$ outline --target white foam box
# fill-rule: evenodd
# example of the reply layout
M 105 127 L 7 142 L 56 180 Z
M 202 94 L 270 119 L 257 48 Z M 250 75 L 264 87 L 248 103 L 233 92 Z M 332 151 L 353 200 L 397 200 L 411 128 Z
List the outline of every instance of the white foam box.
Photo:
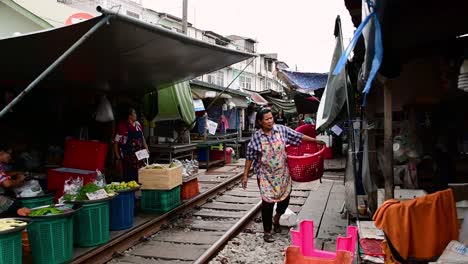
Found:
M 403 189 L 395 188 L 394 193 L 394 199 L 401 200 L 401 201 L 414 199 L 414 198 L 423 196 L 427 195 L 427 192 L 421 189 Z M 384 189 L 378 189 L 378 208 L 384 201 L 385 193 Z

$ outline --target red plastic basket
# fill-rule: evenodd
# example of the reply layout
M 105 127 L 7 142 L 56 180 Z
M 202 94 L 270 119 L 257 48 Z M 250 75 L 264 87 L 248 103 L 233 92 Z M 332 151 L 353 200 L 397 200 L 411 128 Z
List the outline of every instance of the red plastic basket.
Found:
M 314 143 L 304 142 L 298 146 L 287 146 L 286 152 L 288 156 L 287 160 L 289 171 L 293 181 L 300 182 L 308 182 L 313 181 L 319 179 L 323 176 L 324 168 L 324 160 L 323 155 L 325 148 L 321 145 Z
M 186 182 L 185 181 L 182 185 L 181 192 L 181 199 L 184 200 L 188 200 L 196 196 L 200 193 L 199 189 L 199 186 L 198 179 L 196 178 Z

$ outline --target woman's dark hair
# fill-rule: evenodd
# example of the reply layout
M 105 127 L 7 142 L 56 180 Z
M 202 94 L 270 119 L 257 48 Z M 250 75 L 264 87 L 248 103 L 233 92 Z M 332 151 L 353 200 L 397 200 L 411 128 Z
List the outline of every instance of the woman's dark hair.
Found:
M 132 107 L 128 107 L 126 111 L 126 118 L 128 118 L 128 116 L 132 115 L 134 111 L 135 113 L 136 111 L 136 109 Z
M 269 113 L 272 113 L 271 109 L 267 108 L 263 108 L 257 112 L 256 117 L 256 121 L 257 123 L 261 122 L 264 118 L 264 114 L 265 115 Z
M 7 152 L 12 150 L 12 148 L 10 144 L 4 143 L 0 143 L 0 151 Z

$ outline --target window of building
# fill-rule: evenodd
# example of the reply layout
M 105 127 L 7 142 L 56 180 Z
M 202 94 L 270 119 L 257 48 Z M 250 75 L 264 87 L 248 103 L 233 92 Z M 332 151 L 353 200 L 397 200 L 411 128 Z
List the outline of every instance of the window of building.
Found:
M 140 17 L 140 15 L 134 12 L 130 11 L 127 10 L 126 13 L 128 16 L 133 17 L 139 19 Z
M 272 85 L 271 81 L 266 81 L 265 84 L 265 89 L 267 90 L 271 90 L 272 89 Z
M 224 86 L 224 73 L 220 71 L 216 73 L 216 84 L 220 86 Z
M 240 84 L 240 88 L 247 89 L 251 90 L 252 88 L 252 78 L 250 77 L 244 76 L 240 76 L 239 79 Z

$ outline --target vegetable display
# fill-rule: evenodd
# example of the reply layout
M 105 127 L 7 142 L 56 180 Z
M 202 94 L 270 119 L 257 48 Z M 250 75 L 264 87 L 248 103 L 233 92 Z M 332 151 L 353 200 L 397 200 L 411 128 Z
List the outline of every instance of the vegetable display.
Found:
M 50 207 L 37 209 L 36 210 L 32 210 L 29 216 L 38 216 L 55 215 L 64 213 L 63 211 L 56 208 L 52 205 Z
M 64 194 L 63 199 L 68 202 L 75 201 L 85 201 L 89 200 L 87 194 L 96 192 L 102 189 L 103 189 L 94 183 L 88 183 L 82 187 L 78 190 L 77 194 Z M 113 196 L 116 194 L 113 190 L 105 188 L 104 188 L 108 196 Z
M 127 183 L 126 182 L 114 183 L 112 183 L 106 186 L 105 189 L 107 193 L 116 192 L 125 190 L 134 189 L 140 187 L 140 186 L 136 181 L 132 181 Z
M 16 228 L 17 227 L 23 226 L 27 225 L 27 223 L 23 221 L 10 219 L 0 219 L 0 231 L 5 231 Z

